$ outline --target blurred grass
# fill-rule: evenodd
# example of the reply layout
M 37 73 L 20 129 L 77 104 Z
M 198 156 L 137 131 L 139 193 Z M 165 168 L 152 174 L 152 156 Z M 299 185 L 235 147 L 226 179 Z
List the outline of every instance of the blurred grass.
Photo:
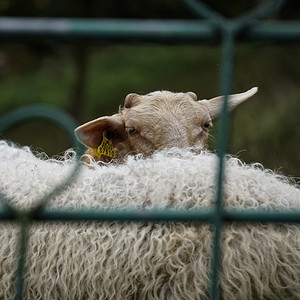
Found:
M 299 176 L 300 164 L 299 148 L 300 136 L 299 122 L 300 78 L 300 47 L 296 45 L 279 45 L 273 46 L 261 43 L 239 45 L 237 49 L 235 80 L 232 92 L 242 92 L 254 86 L 259 86 L 259 93 L 253 98 L 239 107 L 231 116 L 231 140 L 228 152 L 235 154 L 248 163 L 261 162 L 264 166 L 289 175 Z M 218 94 L 219 76 L 220 67 L 219 62 L 220 49 L 215 46 L 181 46 L 116 45 L 89 48 L 90 55 L 88 61 L 87 86 L 85 93 L 84 102 L 78 122 L 82 123 L 97 117 L 114 113 L 123 102 L 124 97 L 130 92 L 147 93 L 154 90 L 193 91 L 201 98 L 211 98 Z M 66 45 L 60 51 L 39 59 L 37 63 L 33 57 L 33 63 L 24 66 L 18 72 L 2 73 L 0 84 L 0 114 L 20 105 L 38 103 L 44 103 L 56 106 L 69 111 L 74 104 L 72 98 L 76 73 L 70 49 Z M 42 147 L 50 155 L 60 152 L 69 145 L 55 128 L 48 128 L 46 124 L 34 124 L 19 127 L 6 133 L 6 137 L 34 147 Z M 214 148 L 214 139 L 210 140 L 210 148 Z M 18 51 L 16 46 L 14 56 L 18 57 Z M 24 61 L 30 61 L 27 56 Z

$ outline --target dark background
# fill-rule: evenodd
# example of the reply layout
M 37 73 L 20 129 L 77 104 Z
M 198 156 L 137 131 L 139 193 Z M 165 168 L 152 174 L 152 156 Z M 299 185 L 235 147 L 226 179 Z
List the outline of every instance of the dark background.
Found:
M 125 44 L 113 44 L 105 43 L 89 44 L 44 42 L 30 43 L 1 43 L 0 52 L 0 114 L 2 115 L 14 108 L 29 104 L 48 104 L 61 108 L 68 112 L 80 123 L 105 115 L 117 112 L 125 97 L 129 92 L 146 93 L 156 90 L 170 90 L 176 92 L 194 91 L 201 98 L 211 98 L 218 94 L 220 63 L 220 48 L 218 44 L 204 43 L 191 45 Z M 281 44 L 261 42 L 259 43 L 239 43 L 236 49 L 236 63 L 233 92 L 242 92 L 254 86 L 259 86 L 259 93 L 239 107 L 231 116 L 231 137 L 228 152 L 238 156 L 247 163 L 260 162 L 266 167 L 287 175 L 299 176 L 300 164 L 299 146 L 300 140 L 299 120 L 300 116 L 299 104 L 300 96 L 300 45 L 296 43 Z M 0 5 L 0 16 L 84 18 L 191 19 L 197 18 L 178 0 L 147 0 L 143 1 L 125 0 L 104 1 L 94 0 L 87 1 L 55 0 L 1 0 Z M 59 154 L 71 146 L 64 133 L 54 125 L 44 122 L 34 121 L 20 126 L 5 133 L 5 137 L 22 145 L 30 145 L 35 149 L 46 152 L 49 156 Z M 204 2 L 227 17 L 233 17 L 267 1 L 262 0 L 250 1 L 228 1 L 208 0 Z M 300 0 L 289 0 L 281 11 L 267 18 L 266 22 L 296 20 L 300 15 Z M 215 148 L 215 137 L 210 139 L 210 150 Z

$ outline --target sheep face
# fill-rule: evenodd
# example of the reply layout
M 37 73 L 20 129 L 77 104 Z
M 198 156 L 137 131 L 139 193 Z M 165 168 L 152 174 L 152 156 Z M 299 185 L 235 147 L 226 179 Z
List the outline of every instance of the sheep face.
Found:
M 81 143 L 88 147 L 87 153 L 93 156 L 95 160 L 106 161 L 113 159 L 122 159 L 128 155 L 141 153 L 146 156 L 151 154 L 156 150 L 173 147 L 183 148 L 194 147 L 200 151 L 206 147 L 209 128 L 218 117 L 222 106 L 222 102 L 224 97 L 220 96 L 209 100 L 198 100 L 196 94 L 192 92 L 182 93 L 174 93 L 167 91 L 157 91 L 146 95 L 130 94 L 126 96 L 123 109 L 118 113 L 111 116 L 102 117 L 87 123 L 77 128 L 75 131 L 76 136 Z M 242 102 L 256 93 L 257 87 L 240 94 L 230 95 L 228 99 L 229 109 L 233 109 Z

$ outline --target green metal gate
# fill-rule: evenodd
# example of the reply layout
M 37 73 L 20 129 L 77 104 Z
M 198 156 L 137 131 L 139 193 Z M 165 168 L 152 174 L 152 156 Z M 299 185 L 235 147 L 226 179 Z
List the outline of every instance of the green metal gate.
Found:
M 200 20 L 111 20 L 48 19 L 0 18 L 0 39 L 2 43 L 19 40 L 26 41 L 50 39 L 56 41 L 81 41 L 87 43 L 91 41 L 134 42 L 164 43 L 169 42 L 183 43 L 190 42 L 199 43 L 211 41 L 219 43 L 222 50 L 220 80 L 220 94 L 228 95 L 231 91 L 234 65 L 233 61 L 236 41 L 300 42 L 300 22 L 280 22 L 274 23 L 260 22 L 259 19 L 266 17 L 280 9 L 286 1 L 282 0 L 277 0 L 269 2 L 233 19 L 227 19 L 213 10 L 202 2 L 195 0 L 182 0 L 186 5 Z M 50 193 L 40 200 L 40 205 L 29 211 L 21 211 L 11 206 L 6 196 L 0 192 L 0 199 L 5 202 L 5 206 L 0 212 L 0 221 L 12 220 L 20 223 L 19 256 L 16 285 L 16 299 L 22 299 L 23 293 L 23 283 L 24 265 L 26 257 L 26 247 L 28 239 L 28 231 L 31 221 L 37 221 L 44 222 L 52 220 L 59 221 L 145 221 L 158 222 L 162 221 L 191 222 L 210 222 L 214 228 L 214 249 L 212 259 L 212 277 L 210 289 L 210 299 L 218 299 L 218 268 L 221 254 L 220 247 L 220 237 L 222 226 L 225 222 L 284 222 L 300 223 L 300 212 L 287 213 L 283 212 L 270 213 L 266 212 L 229 211 L 224 209 L 222 203 L 223 193 L 224 161 L 228 138 L 228 125 L 227 98 L 225 96 L 218 136 L 218 147 L 219 161 L 216 182 L 216 192 L 215 206 L 209 211 L 188 212 L 150 211 L 143 215 L 138 211 L 121 211 L 117 210 L 108 212 L 99 210 L 87 211 L 50 210 L 45 208 L 46 203 L 52 198 L 60 193 L 75 177 L 79 170 L 79 162 L 67 179 Z M 4 131 L 16 123 L 33 118 L 45 118 L 57 123 L 66 129 L 74 143 L 78 158 L 82 153 L 82 149 L 74 137 L 73 132 L 75 125 L 72 120 L 62 113 L 48 109 L 37 107 L 19 109 L 0 119 L 0 132 Z

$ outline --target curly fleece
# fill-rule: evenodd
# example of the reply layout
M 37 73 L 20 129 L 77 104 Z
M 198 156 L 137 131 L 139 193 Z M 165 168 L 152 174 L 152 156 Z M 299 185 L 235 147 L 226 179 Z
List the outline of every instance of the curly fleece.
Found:
M 50 222 L 46 223 L 35 223 L 31 226 L 25 281 L 27 299 L 207 299 L 209 287 L 212 233 L 210 224 L 182 223 L 120 223 L 114 222 L 86 223 Z M 86 208 L 186 209 L 190 210 L 210 207 L 214 198 L 217 158 L 213 153 L 195 154 L 189 150 L 171 149 L 156 153 L 149 158 L 129 157 L 122 165 L 108 164 L 100 167 L 91 161 L 92 168 L 84 166 L 78 178 L 60 195 L 49 202 L 48 207 L 73 209 Z M 300 229 L 298 225 L 284 224 L 247 224 L 227 223 L 222 233 L 222 257 L 220 269 L 220 293 L 222 299 L 300 299 Z M 27 208 L 34 204 L 64 178 L 74 164 L 74 154 L 72 150 L 66 152 L 63 160 L 49 159 L 41 156 L 37 158 L 28 147 L 18 148 L 1 141 L 0 146 L 0 189 L 12 198 L 13 205 Z M 286 178 L 264 169 L 261 165 L 246 165 L 236 158 L 226 157 L 225 202 L 226 208 L 239 209 L 256 209 L 293 211 L 300 208 L 300 191 L 295 184 Z M 13 283 L 16 264 L 17 227 L 13 222 L 0 223 L 0 299 L 11 299 L 13 294 Z

